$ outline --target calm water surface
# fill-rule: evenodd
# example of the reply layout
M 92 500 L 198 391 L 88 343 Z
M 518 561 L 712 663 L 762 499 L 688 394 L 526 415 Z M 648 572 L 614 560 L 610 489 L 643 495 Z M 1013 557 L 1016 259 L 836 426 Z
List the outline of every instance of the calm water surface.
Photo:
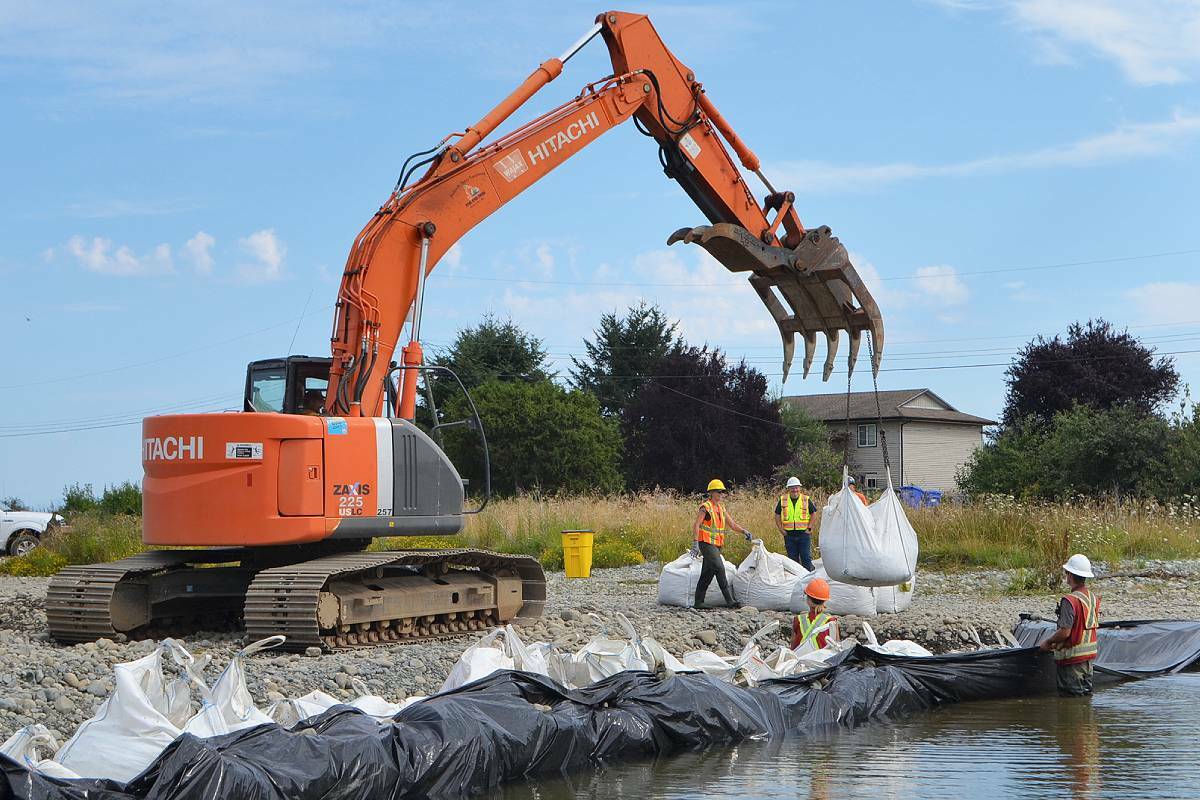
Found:
M 875 724 L 822 737 L 751 743 L 620 766 L 565 778 L 509 785 L 497 794 L 509 800 L 552 800 L 599 797 L 739 799 L 790 797 L 831 798 L 920 798 L 1200 798 L 1200 674 L 1184 674 L 1102 688 L 1091 701 L 1052 697 L 965 704 L 889 724 Z

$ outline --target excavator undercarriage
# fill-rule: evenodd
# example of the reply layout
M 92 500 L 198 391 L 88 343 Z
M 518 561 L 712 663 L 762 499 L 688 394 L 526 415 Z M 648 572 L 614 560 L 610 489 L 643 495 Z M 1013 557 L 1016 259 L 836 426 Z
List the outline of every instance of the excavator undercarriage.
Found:
M 544 572 L 535 558 L 468 549 L 371 552 L 343 547 L 340 553 L 322 545 L 299 548 L 226 548 L 152 551 L 110 563 L 66 568 L 53 578 L 47 594 L 47 614 L 51 636 L 63 643 L 89 641 L 122 633 L 132 638 L 189 628 L 206 629 L 240 619 L 251 640 L 284 634 L 288 649 L 302 650 L 313 646 L 337 649 L 437 638 L 540 617 L 546 596 Z

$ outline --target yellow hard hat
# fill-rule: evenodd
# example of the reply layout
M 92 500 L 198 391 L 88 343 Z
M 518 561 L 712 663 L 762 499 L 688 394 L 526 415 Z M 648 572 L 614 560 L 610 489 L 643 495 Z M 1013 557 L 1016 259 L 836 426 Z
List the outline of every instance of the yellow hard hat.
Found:
M 707 492 L 718 491 L 727 491 L 727 490 L 723 482 L 719 479 L 714 478 L 714 479 L 710 481 L 707 487 Z

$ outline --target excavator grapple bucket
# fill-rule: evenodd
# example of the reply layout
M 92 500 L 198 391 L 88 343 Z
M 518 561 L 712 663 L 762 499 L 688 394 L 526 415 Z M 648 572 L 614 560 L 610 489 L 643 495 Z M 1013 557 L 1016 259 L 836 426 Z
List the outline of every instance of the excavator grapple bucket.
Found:
M 845 248 L 827 227 L 809 229 L 795 248 L 764 244 L 739 224 L 720 223 L 712 225 L 680 229 L 668 238 L 668 245 L 681 241 L 700 245 L 731 272 L 751 272 L 749 280 L 778 325 L 784 346 L 783 379 L 787 378 L 793 360 L 796 333 L 804 339 L 803 377 L 807 377 L 815 354 L 818 333 L 827 339 L 827 355 L 823 369 L 823 380 L 828 380 L 832 372 L 839 345 L 839 332 L 845 330 L 850 335 L 850 350 L 847 361 L 849 372 L 854 370 L 864 330 L 872 337 L 872 371 L 878 374 L 884 343 L 883 323 L 879 309 L 850 260 Z

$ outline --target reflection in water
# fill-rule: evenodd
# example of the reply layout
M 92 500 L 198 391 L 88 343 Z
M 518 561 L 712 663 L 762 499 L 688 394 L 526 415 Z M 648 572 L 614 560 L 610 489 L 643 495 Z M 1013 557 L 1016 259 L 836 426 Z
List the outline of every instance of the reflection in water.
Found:
M 1195 761 L 1195 743 L 1200 730 L 1200 673 L 1151 679 L 1102 689 L 1091 699 L 1044 697 L 959 705 L 899 722 L 868 725 L 856 730 L 770 742 L 755 742 L 618 765 L 587 773 L 506 786 L 497 794 L 509 800 L 557 800 L 622 796 L 641 800 L 699 798 L 750 800 L 779 797 L 840 798 L 1022 798 L 1061 797 L 1100 799 L 1200 797 L 1200 770 Z

